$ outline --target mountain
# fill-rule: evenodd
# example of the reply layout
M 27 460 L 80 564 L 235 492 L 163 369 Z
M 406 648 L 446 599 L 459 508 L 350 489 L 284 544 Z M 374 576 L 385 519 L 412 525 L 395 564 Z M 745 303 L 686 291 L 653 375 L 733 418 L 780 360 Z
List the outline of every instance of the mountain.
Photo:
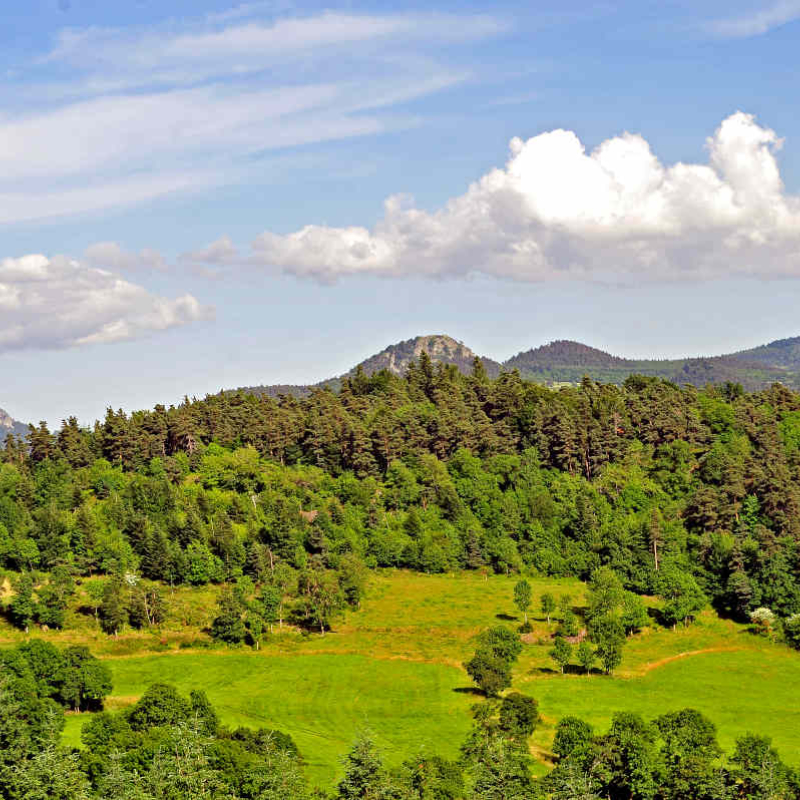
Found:
M 0 443 L 3 443 L 9 434 L 13 434 L 17 436 L 25 436 L 28 432 L 28 426 L 15 420 L 6 412 L 0 408 Z
M 800 339 L 798 339 L 798 354 L 795 374 L 781 366 L 776 359 L 754 358 L 753 354 L 762 348 L 727 355 L 667 360 L 621 358 L 577 342 L 561 340 L 520 353 L 503 363 L 503 370 L 517 369 L 524 378 L 547 384 L 578 383 L 585 374 L 595 380 L 607 383 L 622 383 L 631 373 L 662 378 L 681 384 L 704 385 L 708 383 L 718 384 L 727 382 L 740 383 L 747 390 L 757 390 L 778 381 L 794 386 L 800 385 Z
M 585 376 L 601 382 L 619 384 L 632 374 L 661 378 L 677 383 L 701 386 L 708 384 L 739 383 L 747 390 L 757 390 L 778 382 L 800 390 L 800 337 L 771 342 L 762 346 L 725 355 L 682 359 L 626 359 L 576 341 L 558 340 L 521 352 L 502 363 L 486 357 L 480 357 L 487 372 L 492 378 L 504 371 L 518 370 L 522 377 L 545 385 L 576 384 Z M 412 361 L 418 359 L 424 350 L 435 363 L 454 364 L 462 373 L 470 373 L 476 354 L 464 344 L 446 335 L 427 335 L 416 337 L 391 345 L 364 360 L 343 375 L 331 378 L 312 385 L 269 385 L 242 387 L 242 391 L 278 397 L 282 394 L 305 397 L 315 388 L 327 387 L 338 391 L 343 377 L 352 376 L 359 367 L 369 375 L 384 369 L 401 376 Z
M 434 363 L 452 364 L 465 374 L 471 373 L 476 354 L 464 344 L 446 335 L 424 335 L 405 340 L 389 346 L 359 363 L 343 375 L 330 378 L 311 385 L 263 385 L 239 388 L 242 392 L 278 397 L 282 394 L 298 397 L 308 396 L 314 388 L 328 387 L 337 391 L 341 384 L 342 378 L 354 375 L 360 366 L 364 374 L 371 375 L 384 369 L 397 375 L 403 375 L 411 362 L 418 359 L 423 352 L 427 352 Z M 501 364 L 489 358 L 481 357 L 485 370 L 490 377 L 497 377 L 501 370 Z
M 387 347 L 381 352 L 366 359 L 348 372 L 348 376 L 354 375 L 359 366 L 368 376 L 384 369 L 397 375 L 403 375 L 411 362 L 419 359 L 422 353 L 426 352 L 434 363 L 452 364 L 465 374 L 471 372 L 476 354 L 464 344 L 446 335 L 426 335 L 409 339 Z M 490 377 L 496 377 L 501 372 L 501 365 L 494 360 L 482 357 L 483 366 Z

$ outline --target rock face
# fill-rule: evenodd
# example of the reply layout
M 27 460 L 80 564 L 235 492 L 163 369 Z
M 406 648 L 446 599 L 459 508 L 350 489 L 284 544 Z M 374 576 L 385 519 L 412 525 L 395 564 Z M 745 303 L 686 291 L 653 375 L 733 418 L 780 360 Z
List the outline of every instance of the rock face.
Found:
M 383 369 L 398 375 L 404 374 L 411 362 L 418 359 L 425 351 L 435 363 L 454 364 L 461 372 L 471 373 L 476 354 L 464 344 L 446 335 L 425 335 L 406 340 L 389 346 L 379 353 L 368 358 L 359 365 L 366 374 L 370 375 Z M 500 372 L 500 363 L 482 357 L 485 371 L 494 378 Z M 354 367 L 348 374 L 353 375 L 358 367 Z
M 9 414 L 0 408 L 0 443 L 4 442 L 9 433 L 18 436 L 24 436 L 28 431 L 27 425 L 14 420 Z

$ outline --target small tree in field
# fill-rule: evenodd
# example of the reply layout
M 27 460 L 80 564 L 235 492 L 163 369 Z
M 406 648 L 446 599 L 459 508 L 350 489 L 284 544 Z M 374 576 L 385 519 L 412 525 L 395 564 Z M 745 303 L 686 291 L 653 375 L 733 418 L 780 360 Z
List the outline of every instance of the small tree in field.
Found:
M 325 635 L 326 629 L 330 629 L 333 618 L 341 612 L 345 605 L 345 598 L 337 577 L 334 573 L 325 570 L 317 564 L 312 562 L 310 566 L 301 572 L 298 579 L 298 595 L 297 610 L 302 620 L 307 624 L 314 625 L 320 629 L 321 635 Z
M 122 627 L 128 619 L 127 594 L 123 579 L 119 576 L 113 576 L 104 586 L 102 601 L 99 611 L 101 629 L 107 634 L 117 636 Z
M 568 615 L 572 613 L 572 603 L 573 597 L 569 594 L 563 594 L 558 601 L 558 608 L 562 620 L 566 619 Z
M 511 667 L 508 661 L 485 649 L 478 649 L 470 660 L 463 665 L 466 671 L 484 694 L 488 697 L 496 696 L 501 691 L 511 685 Z
M 649 619 L 646 606 L 640 596 L 626 590 L 623 597 L 621 620 L 627 634 L 630 635 L 637 632 L 647 625 Z
M 556 603 L 552 594 L 548 593 L 544 593 L 540 599 L 540 607 L 542 612 L 546 617 L 548 624 L 550 623 L 551 617 L 556 608 Z
M 243 641 L 246 635 L 246 629 L 242 617 L 243 605 L 236 593 L 227 588 L 220 593 L 218 600 L 218 614 L 213 621 L 211 627 L 211 637 L 230 644 L 237 644 Z
M 532 598 L 532 590 L 530 585 L 527 580 L 523 579 L 515 584 L 514 589 L 514 601 L 516 606 L 524 615 L 524 621 L 527 625 L 528 620 L 527 611 L 530 606 Z
M 625 631 L 622 623 L 618 618 L 608 615 L 604 615 L 591 621 L 590 630 L 592 639 L 597 645 L 596 654 L 600 660 L 606 673 L 610 675 L 622 660 L 622 652 L 625 641 Z
M 596 655 L 594 650 L 591 645 L 587 640 L 582 640 L 578 646 L 576 654 L 578 662 L 585 671 L 588 677 L 596 661 Z
M 664 600 L 663 616 L 666 623 L 675 627 L 679 621 L 687 625 L 706 604 L 707 599 L 692 575 L 676 567 L 662 569 L 658 582 L 658 592 Z
M 562 675 L 571 659 L 572 653 L 572 647 L 563 637 L 557 636 L 555 640 L 554 647 L 549 651 L 549 655 L 560 669 Z

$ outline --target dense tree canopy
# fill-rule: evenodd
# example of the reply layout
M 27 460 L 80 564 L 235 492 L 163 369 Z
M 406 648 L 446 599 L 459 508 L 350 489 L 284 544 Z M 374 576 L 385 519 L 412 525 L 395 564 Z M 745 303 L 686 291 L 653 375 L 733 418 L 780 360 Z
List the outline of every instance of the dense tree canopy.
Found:
M 280 565 L 298 570 L 308 623 L 324 629 L 343 602 L 358 606 L 358 569 L 332 583 L 326 571 L 343 569 L 351 555 L 368 566 L 399 566 L 430 572 L 484 568 L 588 579 L 600 566 L 614 571 L 625 590 L 664 595 L 670 622 L 687 622 L 708 597 L 721 610 L 743 619 L 755 608 L 767 607 L 783 619 L 800 612 L 800 396 L 779 385 L 750 395 L 734 387 L 682 388 L 662 380 L 633 376 L 620 387 L 585 380 L 577 387 L 550 390 L 508 372 L 493 380 L 480 370 L 466 377 L 423 356 L 402 379 L 385 372 L 345 379 L 339 393 L 319 389 L 303 400 L 224 393 L 129 415 L 109 409 L 105 420 L 86 430 L 70 417 L 57 433 L 33 426 L 26 443 L 8 439 L 0 463 L 0 567 L 26 574 L 11 614 L 19 626 L 59 625 L 71 575 L 133 573 L 150 580 L 194 584 L 233 581 L 245 573 L 260 583 Z M 103 620 L 111 633 L 130 620 L 109 590 Z

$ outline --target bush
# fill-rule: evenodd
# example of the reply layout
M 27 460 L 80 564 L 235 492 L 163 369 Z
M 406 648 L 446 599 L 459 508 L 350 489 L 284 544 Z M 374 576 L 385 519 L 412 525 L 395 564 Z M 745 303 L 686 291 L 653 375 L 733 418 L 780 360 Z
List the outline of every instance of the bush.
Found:
M 583 749 L 592 739 L 592 728 L 585 721 L 573 716 L 568 716 L 561 719 L 558 723 L 553 743 L 553 751 L 562 761 L 578 749 Z
M 517 692 L 512 692 L 503 698 L 500 705 L 499 718 L 500 728 L 515 740 L 523 741 L 532 735 L 540 719 L 537 701 L 533 698 Z
M 764 607 L 759 607 L 750 613 L 750 619 L 756 631 L 771 638 L 774 634 L 779 623 L 776 615 L 771 609 Z
M 800 614 L 794 614 L 784 621 L 784 635 L 787 642 L 796 649 L 800 649 Z

